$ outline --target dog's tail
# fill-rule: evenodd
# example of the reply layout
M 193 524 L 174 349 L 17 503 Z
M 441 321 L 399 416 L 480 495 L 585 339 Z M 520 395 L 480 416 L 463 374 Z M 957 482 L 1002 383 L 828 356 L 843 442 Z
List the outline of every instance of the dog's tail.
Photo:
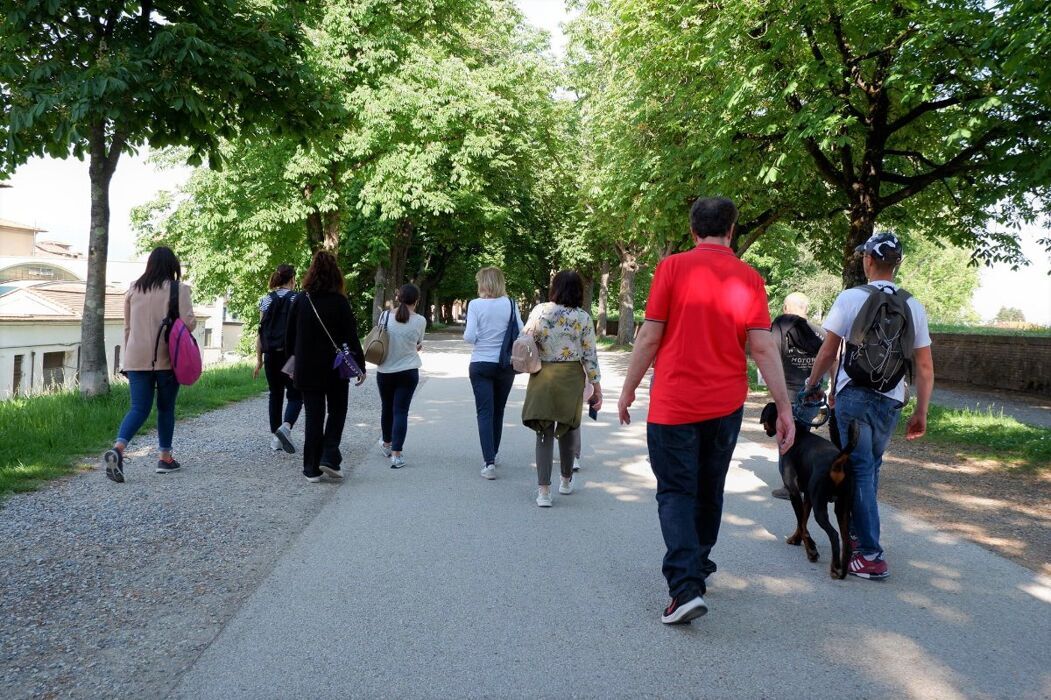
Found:
M 849 424 L 847 445 L 840 452 L 831 465 L 829 475 L 833 482 L 838 486 L 846 477 L 846 468 L 849 463 L 850 455 L 857 445 L 860 430 L 857 421 L 853 421 Z

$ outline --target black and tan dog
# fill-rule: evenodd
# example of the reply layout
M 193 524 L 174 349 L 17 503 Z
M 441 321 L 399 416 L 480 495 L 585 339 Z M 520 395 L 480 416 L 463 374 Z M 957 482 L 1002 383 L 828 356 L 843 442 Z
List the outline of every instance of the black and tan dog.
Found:
M 784 484 L 788 491 L 797 521 L 796 531 L 785 540 L 790 545 L 803 545 L 810 562 L 817 561 L 819 556 L 816 546 L 806 529 L 811 511 L 819 525 L 828 535 L 832 549 L 831 576 L 840 579 L 844 578 L 851 553 L 848 532 L 853 496 L 853 482 L 849 457 L 857 442 L 859 430 L 856 422 L 850 425 L 848 431 L 848 443 L 842 451 L 829 441 L 810 432 L 805 425 L 797 422 L 796 438 L 792 447 L 782 458 Z M 763 409 L 760 420 L 768 436 L 776 434 L 777 409 L 775 403 L 769 403 Z M 829 521 L 828 506 L 829 501 L 834 501 L 840 536 Z

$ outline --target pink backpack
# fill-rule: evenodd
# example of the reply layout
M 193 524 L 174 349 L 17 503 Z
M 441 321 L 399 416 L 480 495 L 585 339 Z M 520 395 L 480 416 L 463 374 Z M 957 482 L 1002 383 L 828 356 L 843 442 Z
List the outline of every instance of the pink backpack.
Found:
M 155 365 L 159 343 L 162 335 L 167 339 L 171 366 L 177 382 L 181 385 L 193 385 L 202 374 L 202 359 L 199 347 L 191 332 L 179 316 L 179 283 L 173 280 L 170 286 L 169 312 L 160 327 L 155 345 L 154 364 Z

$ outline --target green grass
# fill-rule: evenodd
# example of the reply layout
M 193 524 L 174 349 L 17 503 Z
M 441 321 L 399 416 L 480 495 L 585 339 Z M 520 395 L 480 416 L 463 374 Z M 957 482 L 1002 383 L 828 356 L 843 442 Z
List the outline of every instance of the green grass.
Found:
M 46 480 L 66 475 L 75 470 L 78 459 L 101 451 L 111 445 L 120 423 L 130 404 L 128 385 L 124 382 L 114 383 L 110 395 L 89 399 L 82 398 L 75 392 L 62 392 L 0 402 L 0 495 L 12 492 L 33 490 Z M 195 385 L 180 388 L 176 412 L 179 419 L 200 414 L 227 404 L 257 395 L 266 389 L 265 380 L 252 380 L 252 366 L 247 363 L 207 369 Z M 155 410 L 142 430 L 155 426 Z
M 1008 466 L 1031 472 L 1051 469 L 1051 429 L 1029 426 L 999 412 L 952 409 L 931 405 L 928 415 L 927 433 L 922 439 L 938 444 L 950 446 L 960 454 L 970 457 L 995 460 Z M 903 435 L 905 425 L 915 406 L 914 401 L 904 408 L 898 431 Z
M 626 352 L 631 352 L 633 348 L 629 345 L 618 345 L 616 342 L 616 336 L 605 336 L 596 338 L 598 349 L 605 351 Z
M 934 333 L 965 334 L 1012 336 L 1045 337 L 1051 337 L 1051 327 L 1034 327 L 1022 329 L 1018 328 L 1007 328 L 992 326 L 972 325 L 930 324 L 930 331 Z

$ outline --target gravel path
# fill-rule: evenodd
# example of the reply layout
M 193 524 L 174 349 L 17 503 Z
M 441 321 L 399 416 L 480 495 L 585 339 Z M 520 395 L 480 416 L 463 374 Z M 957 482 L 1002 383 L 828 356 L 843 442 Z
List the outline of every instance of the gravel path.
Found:
M 165 695 L 267 573 L 283 550 L 338 489 L 352 485 L 309 484 L 302 478 L 300 456 L 270 451 L 266 423 L 266 397 L 262 396 L 177 424 L 175 446 L 184 471 L 170 475 L 153 474 L 155 433 L 141 436 L 133 444 L 123 486 L 109 482 L 99 468 L 52 484 L 34 493 L 9 497 L 0 509 L 0 698 L 56 697 L 159 697 Z M 352 469 L 375 439 L 379 402 L 372 378 L 363 387 L 353 388 L 343 446 L 346 466 Z M 300 424 L 293 433 L 297 446 L 303 434 Z

